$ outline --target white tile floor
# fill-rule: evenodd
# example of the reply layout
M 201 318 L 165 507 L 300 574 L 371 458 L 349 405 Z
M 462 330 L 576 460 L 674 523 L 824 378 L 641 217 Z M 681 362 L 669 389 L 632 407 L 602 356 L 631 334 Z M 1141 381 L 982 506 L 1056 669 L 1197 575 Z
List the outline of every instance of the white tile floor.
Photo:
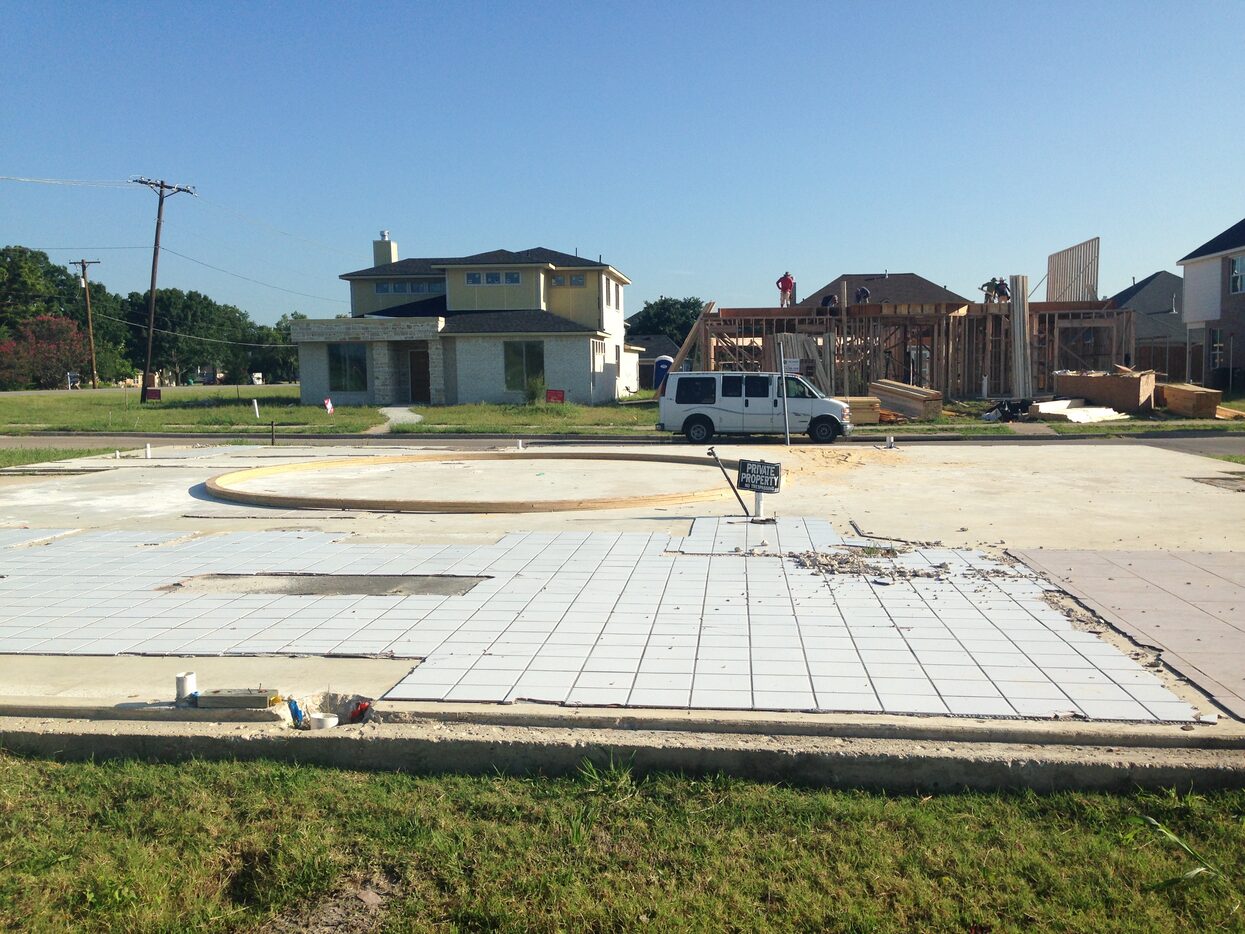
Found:
M 1070 713 L 1111 720 L 1188 720 L 1194 712 L 1138 664 L 1091 634 L 1081 632 L 1042 599 L 1046 585 L 1029 570 L 1001 565 L 980 552 L 925 548 L 874 560 L 879 567 L 950 567 L 940 578 L 821 574 L 784 555 L 864 543 L 839 537 L 823 520 L 783 519 L 764 527 L 733 519 L 697 519 L 687 538 L 631 533 L 516 533 L 491 546 L 352 544 L 315 532 L 229 533 L 182 540 L 175 533 L 97 532 L 69 535 L 31 546 L 58 531 L 0 529 L 0 653 L 89 655 L 129 653 L 196 655 L 243 654 L 388 655 L 426 659 L 386 695 L 391 699 L 503 702 L 526 700 L 565 704 L 1048 717 Z M 462 597 L 207 595 L 157 589 L 194 574 L 265 572 L 486 575 L 490 577 Z

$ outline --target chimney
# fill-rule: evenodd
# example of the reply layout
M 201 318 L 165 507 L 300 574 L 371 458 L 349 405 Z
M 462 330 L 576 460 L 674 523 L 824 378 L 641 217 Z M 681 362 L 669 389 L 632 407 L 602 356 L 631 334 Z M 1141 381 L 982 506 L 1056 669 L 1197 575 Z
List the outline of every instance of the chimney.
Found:
M 398 261 L 397 243 L 389 239 L 389 230 L 381 230 L 380 239 L 373 241 L 374 266 L 387 265 Z

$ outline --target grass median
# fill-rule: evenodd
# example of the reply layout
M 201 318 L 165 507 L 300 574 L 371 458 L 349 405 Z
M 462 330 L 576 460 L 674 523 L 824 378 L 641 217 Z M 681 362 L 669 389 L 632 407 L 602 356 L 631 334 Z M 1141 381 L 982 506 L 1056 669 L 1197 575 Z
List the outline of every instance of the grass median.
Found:
M 350 881 L 384 876 L 393 888 L 383 908 L 391 930 L 831 930 L 858 931 L 943 930 L 1239 930 L 1245 854 L 1245 794 L 956 794 L 927 797 L 797 789 L 732 779 L 695 780 L 669 775 L 637 781 L 626 768 L 585 768 L 576 779 L 536 779 L 364 773 L 265 762 L 164 765 L 118 762 L 64 764 L 0 756 L 0 927 L 29 930 L 242 930 L 281 920 L 284 930 L 318 930 L 304 915 Z
M 0 448 L 0 468 L 31 465 L 113 453 L 115 448 L 78 448 L 74 449 L 45 447 L 31 448 Z
M 206 386 L 162 388 L 161 400 L 140 404 L 138 389 L 115 389 L 5 393 L 0 414 L 0 433 L 27 434 L 42 431 L 210 433 L 268 433 L 273 422 L 279 434 L 356 433 L 385 421 L 375 407 L 338 407 L 331 416 L 322 406 L 302 406 L 298 386 L 275 386 Z M 256 418 L 253 400 L 258 402 L 260 417 Z
M 654 428 L 659 415 L 656 404 L 607 404 L 588 406 L 571 403 L 495 404 L 483 403 L 413 408 L 423 419 L 419 422 L 392 425 L 393 433 L 497 434 L 590 434 L 668 437 Z

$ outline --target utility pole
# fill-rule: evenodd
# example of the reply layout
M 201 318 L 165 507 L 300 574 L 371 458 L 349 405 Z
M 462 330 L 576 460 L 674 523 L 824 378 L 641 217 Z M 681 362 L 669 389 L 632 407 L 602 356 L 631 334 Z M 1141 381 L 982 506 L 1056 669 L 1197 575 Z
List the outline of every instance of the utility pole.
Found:
M 162 180 L 156 181 L 143 177 L 137 177 L 131 181 L 144 185 L 158 194 L 159 199 L 154 242 L 151 280 L 148 307 L 148 322 L 146 355 L 139 402 L 144 403 L 148 401 L 148 384 L 150 377 L 152 361 L 157 274 L 164 203 L 168 196 L 178 193 L 196 193 L 192 187 L 186 186 L 171 185 Z
M 97 390 L 97 372 L 95 346 L 93 331 L 93 325 L 87 269 L 89 265 L 97 264 L 101 261 L 90 261 L 81 259 L 72 263 L 80 267 L 80 278 L 85 297 L 85 302 L 90 350 L 90 356 L 92 381 L 92 388 Z

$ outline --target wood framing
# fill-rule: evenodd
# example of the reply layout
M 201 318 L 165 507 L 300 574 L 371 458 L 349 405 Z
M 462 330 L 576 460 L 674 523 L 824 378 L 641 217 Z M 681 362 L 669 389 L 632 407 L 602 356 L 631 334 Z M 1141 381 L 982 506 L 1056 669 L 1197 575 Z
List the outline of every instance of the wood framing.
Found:
M 829 395 L 868 396 L 870 382 L 892 380 L 937 390 L 950 399 L 1013 396 L 1013 303 L 860 304 L 839 309 L 799 306 L 784 308 L 720 308 L 709 302 L 681 350 L 680 358 L 693 354 L 698 367 L 708 370 L 778 370 L 780 355 L 798 360 L 798 371 Z M 1054 370 L 1102 368 L 1131 359 L 1135 344 L 1131 311 L 1108 308 L 1106 302 L 1033 302 L 1028 305 L 1028 351 L 1034 394 L 1054 393 Z

